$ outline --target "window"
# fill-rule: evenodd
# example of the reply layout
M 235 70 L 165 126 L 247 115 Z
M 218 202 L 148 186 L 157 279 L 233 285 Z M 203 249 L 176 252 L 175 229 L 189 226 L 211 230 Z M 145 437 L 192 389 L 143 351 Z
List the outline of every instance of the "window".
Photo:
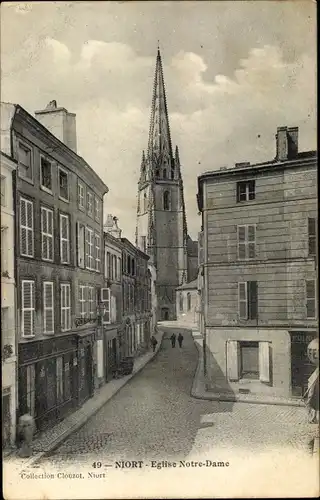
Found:
M 35 416 L 35 365 L 33 364 L 26 367 L 26 395 L 27 411 L 30 415 Z
M 86 286 L 80 285 L 79 288 L 79 308 L 80 318 L 85 318 L 86 316 Z
M 144 193 L 143 198 L 143 211 L 146 212 L 148 208 L 148 204 L 147 195 L 148 194 Z
M 253 379 L 259 379 L 259 342 L 252 342 L 246 341 L 248 342 L 240 342 L 240 378 Z
M 189 291 L 187 294 L 187 310 L 190 311 L 191 309 L 191 294 Z
M 88 299 L 89 313 L 89 317 L 92 318 L 95 316 L 95 310 L 94 291 L 94 287 L 90 286 L 88 288 Z
M 71 329 L 71 297 L 70 284 L 62 284 L 60 285 L 61 297 L 60 296 L 61 304 L 61 331 L 67 331 Z
M 1 176 L 1 206 L 6 206 L 6 197 L 5 186 L 6 178 L 5 176 Z
M 94 262 L 94 254 L 93 256 L 94 248 L 94 232 L 90 228 L 86 228 L 86 268 L 93 270 L 95 269 Z
M 174 180 L 175 175 L 174 170 L 171 170 L 171 179 Z
M 99 272 L 100 272 L 101 266 L 100 246 L 100 236 L 97 234 L 95 234 L 95 270 Z
M 67 172 L 60 167 L 59 168 L 59 197 L 65 200 L 65 201 L 69 201 L 69 193 L 68 176 L 68 172 Z
M 100 201 L 96 196 L 95 198 L 95 219 L 98 221 L 100 221 Z
M 44 333 L 54 333 L 54 293 L 53 282 L 43 282 L 43 315 L 44 329 Z
M 165 191 L 163 194 L 163 209 L 166 210 L 170 210 L 170 195 L 169 191 Z
M 146 246 L 146 236 L 142 236 L 141 239 L 141 244 L 142 250 L 145 254 L 147 249 Z
M 157 169 L 155 173 L 155 177 L 159 177 L 159 170 Z
M 310 256 L 312 256 L 316 255 L 316 219 L 314 218 L 308 218 L 308 252 Z
M 23 280 L 21 284 L 21 332 L 23 337 L 30 337 L 34 336 L 34 325 L 35 303 L 35 298 L 34 289 L 35 285 L 34 281 Z
M 20 254 L 23 256 L 34 257 L 34 233 L 33 210 L 33 202 L 20 197 Z
M 247 282 L 238 283 L 239 308 L 239 319 L 257 319 L 258 311 L 258 303 L 257 296 L 258 286 L 256 281 L 251 281 Z
M 307 280 L 306 283 L 306 312 L 307 318 L 311 319 L 315 319 L 316 317 L 316 280 Z
M 237 185 L 237 201 L 239 202 L 243 201 L 247 201 L 255 199 L 255 182 L 256 181 L 252 180 L 250 181 L 246 181 L 238 182 Z
M 84 210 L 85 208 L 85 193 L 84 186 L 82 183 L 78 182 L 78 206 L 80 210 Z
M 117 259 L 117 281 L 120 281 L 121 279 L 121 259 L 119 256 Z
M 68 264 L 70 261 L 70 250 L 69 227 L 69 216 L 67 215 L 60 214 L 60 257 L 61 263 Z
M 41 251 L 42 259 L 45 260 L 52 261 L 54 252 L 53 241 L 53 211 L 44 207 L 41 207 L 41 246 L 42 250 Z
M 110 289 L 108 288 L 102 288 L 101 291 L 101 302 L 103 307 L 102 318 L 102 323 L 105 324 L 110 324 L 110 297 Z
M 92 193 L 88 192 L 87 195 L 87 212 L 89 216 L 93 216 L 93 197 Z
M 132 276 L 135 276 L 135 261 L 136 260 L 132 259 L 132 263 L 131 267 L 132 271 Z
M 56 358 L 56 378 L 57 382 L 56 386 L 57 394 L 56 392 L 57 399 L 57 403 L 60 404 L 64 401 L 64 395 L 63 378 L 64 380 L 63 373 L 63 357 L 61 356 Z
M 181 291 L 179 294 L 179 306 L 180 312 L 183 312 L 184 306 L 184 299 L 183 294 Z
M 78 222 L 77 225 L 77 245 L 78 263 L 78 267 L 83 268 L 85 267 L 85 229 L 84 225 L 83 225 Z
M 130 276 L 131 274 L 131 260 L 130 256 L 127 256 L 127 272 Z
M 238 259 L 250 259 L 255 258 L 255 225 L 244 225 L 242 226 L 237 226 L 238 234 Z
M 167 170 L 165 169 L 163 169 L 163 178 L 166 179 L 167 177 Z
M 32 162 L 31 157 L 31 149 L 21 143 L 19 143 L 18 152 L 18 168 L 19 176 L 26 179 L 32 180 L 33 178 Z
M 52 166 L 50 161 L 45 158 L 41 156 L 40 159 L 40 179 L 41 187 L 46 190 L 52 192 Z

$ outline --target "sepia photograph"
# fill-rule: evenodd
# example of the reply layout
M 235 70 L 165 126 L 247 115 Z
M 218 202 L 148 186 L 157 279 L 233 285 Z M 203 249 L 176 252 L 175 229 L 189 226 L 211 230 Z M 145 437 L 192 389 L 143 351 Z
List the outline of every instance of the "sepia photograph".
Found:
M 1 24 L 1 343 L 2 365 L 2 449 L 3 495 L 6 500 L 99 500 L 155 498 L 296 498 L 319 497 L 319 351 L 317 133 L 317 6 L 313 0 L 109 1 L 1 2 Z

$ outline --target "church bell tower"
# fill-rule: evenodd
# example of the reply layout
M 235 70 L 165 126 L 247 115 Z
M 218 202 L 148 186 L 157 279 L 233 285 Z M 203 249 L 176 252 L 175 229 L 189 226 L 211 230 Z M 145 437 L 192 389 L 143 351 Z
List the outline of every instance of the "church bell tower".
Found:
M 172 147 L 160 50 L 158 49 L 156 63 L 148 144 L 147 151 L 142 153 L 140 176 L 138 184 L 137 222 L 136 231 L 136 246 L 149 255 L 157 271 L 156 288 L 158 306 L 157 320 L 171 320 L 176 319 L 176 307 L 175 288 L 187 281 L 187 229 L 182 178 L 178 146 L 173 154 Z

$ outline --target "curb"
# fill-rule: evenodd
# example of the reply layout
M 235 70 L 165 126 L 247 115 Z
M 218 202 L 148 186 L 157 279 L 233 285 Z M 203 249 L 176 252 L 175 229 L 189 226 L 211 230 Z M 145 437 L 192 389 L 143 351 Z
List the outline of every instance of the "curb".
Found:
M 143 364 L 133 373 L 127 376 L 126 380 L 123 380 L 123 384 L 119 386 L 111 396 L 99 404 L 90 415 L 85 415 L 82 420 L 80 420 L 75 424 L 69 428 L 63 433 L 50 445 L 48 449 L 42 452 L 38 452 L 35 456 L 31 457 L 26 463 L 22 465 L 22 468 L 30 467 L 34 466 L 45 456 L 49 454 L 57 448 L 58 448 L 61 443 L 75 432 L 85 425 L 88 420 L 92 417 L 109 401 L 136 375 L 152 360 L 156 357 L 161 347 L 163 339 L 164 332 L 160 330 L 159 334 L 158 343 L 155 352 L 151 352 L 151 355 L 147 361 Z
M 256 404 L 284 406 L 295 407 L 305 407 L 304 403 L 301 401 L 290 401 L 286 400 L 282 401 L 277 400 L 271 401 L 261 400 L 263 399 L 247 398 L 245 399 L 240 396 L 235 395 L 231 396 L 223 394 L 211 393 L 200 393 L 197 389 L 197 380 L 199 376 L 200 371 L 203 365 L 203 354 L 202 349 L 198 342 L 195 342 L 199 355 L 197 367 L 195 373 L 194 379 L 191 390 L 191 396 L 196 399 L 205 400 L 217 401 L 224 402 L 243 403 Z

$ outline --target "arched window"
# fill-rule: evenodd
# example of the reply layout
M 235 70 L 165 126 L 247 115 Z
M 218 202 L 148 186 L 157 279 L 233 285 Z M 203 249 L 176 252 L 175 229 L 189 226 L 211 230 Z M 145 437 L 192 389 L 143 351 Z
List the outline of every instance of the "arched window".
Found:
M 159 170 L 157 169 L 155 173 L 155 176 L 158 177 L 159 177 Z
M 191 294 L 189 291 L 187 294 L 187 310 L 190 311 L 191 309 Z
M 171 170 L 171 179 L 174 180 L 174 175 L 175 177 L 174 173 L 174 170 Z
M 183 298 L 183 294 L 184 293 L 180 292 L 179 297 L 179 306 L 180 312 L 183 312 L 184 303 L 182 302 L 184 302 Z
M 166 210 L 170 210 L 170 195 L 169 191 L 164 191 L 163 196 L 163 209 Z
M 144 192 L 143 205 L 143 209 L 145 213 L 147 210 L 147 200 L 148 202 L 147 198 L 147 194 L 145 193 Z
M 165 169 L 163 169 L 163 178 L 166 179 L 167 177 L 167 170 Z

